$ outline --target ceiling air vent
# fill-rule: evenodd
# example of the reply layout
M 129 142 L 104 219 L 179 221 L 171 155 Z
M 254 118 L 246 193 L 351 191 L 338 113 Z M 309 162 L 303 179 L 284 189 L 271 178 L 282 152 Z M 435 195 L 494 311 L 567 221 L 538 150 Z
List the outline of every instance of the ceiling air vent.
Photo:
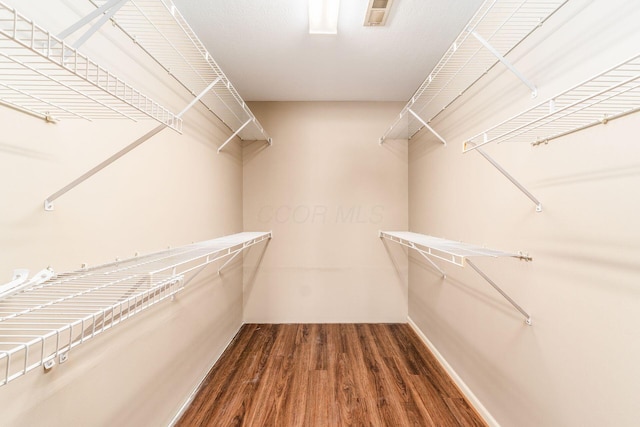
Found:
M 365 19 L 364 26 L 384 26 L 387 20 L 389 13 L 393 0 L 370 0 Z

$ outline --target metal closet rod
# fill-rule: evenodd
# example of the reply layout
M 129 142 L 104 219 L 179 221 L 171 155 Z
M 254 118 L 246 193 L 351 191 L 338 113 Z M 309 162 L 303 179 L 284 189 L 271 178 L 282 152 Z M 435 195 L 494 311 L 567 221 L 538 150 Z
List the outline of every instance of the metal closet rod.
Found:
M 463 144 L 463 152 L 475 150 L 484 145 L 494 142 L 500 143 L 518 138 L 519 140 L 529 139 L 534 146 L 565 135 L 599 124 L 605 124 L 611 120 L 634 112 L 640 109 L 640 55 L 636 54 L 631 58 L 572 87 L 472 137 Z

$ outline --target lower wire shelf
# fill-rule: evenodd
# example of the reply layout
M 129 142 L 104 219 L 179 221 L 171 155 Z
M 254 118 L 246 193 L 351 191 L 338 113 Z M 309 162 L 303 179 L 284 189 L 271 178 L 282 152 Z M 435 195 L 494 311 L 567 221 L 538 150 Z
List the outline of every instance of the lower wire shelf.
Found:
M 531 316 L 507 294 L 476 265 L 468 258 L 477 257 L 512 257 L 527 261 L 533 261 L 529 255 L 521 252 L 508 252 L 490 249 L 483 247 L 406 231 L 379 231 L 379 237 L 395 242 L 418 252 L 426 261 L 446 278 L 446 274 L 431 258 L 435 258 L 463 267 L 467 264 L 495 289 L 513 306 L 524 316 L 526 325 L 532 325 Z
M 273 237 L 271 232 L 245 232 L 193 244 L 58 275 L 42 273 L 28 282 L 23 274 L 8 286 L 0 286 L 0 387 L 41 366 L 46 370 L 50 369 L 58 362 L 65 362 L 71 349 L 156 304 L 172 297 L 183 289 L 186 284 L 213 262 L 227 258 L 226 262 L 219 268 L 218 272 L 245 249 Z

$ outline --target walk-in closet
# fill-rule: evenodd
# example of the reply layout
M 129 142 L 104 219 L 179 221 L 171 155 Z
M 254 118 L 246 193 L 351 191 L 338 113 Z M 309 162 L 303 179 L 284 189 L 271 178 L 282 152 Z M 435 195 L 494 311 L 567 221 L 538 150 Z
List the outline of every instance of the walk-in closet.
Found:
M 640 144 L 640 2 L 625 0 L 0 0 L 0 427 L 101 426 L 377 426 L 630 427 L 640 425 Z

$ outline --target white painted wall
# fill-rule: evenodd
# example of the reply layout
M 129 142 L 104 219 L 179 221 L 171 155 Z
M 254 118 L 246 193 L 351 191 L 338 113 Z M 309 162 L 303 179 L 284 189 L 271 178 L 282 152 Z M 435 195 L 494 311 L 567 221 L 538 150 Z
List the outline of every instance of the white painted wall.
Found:
M 244 230 L 273 230 L 274 237 L 262 259 L 250 258 L 252 267 L 259 264 L 261 268 L 245 270 L 244 299 L 244 321 L 249 322 L 405 322 L 407 314 L 406 256 L 400 249 L 385 246 L 376 235 L 381 228 L 403 229 L 407 227 L 407 160 L 406 143 L 400 142 L 379 147 L 377 139 L 401 108 L 400 103 L 302 102 L 251 103 L 252 110 L 274 138 L 273 146 L 259 153 L 251 144 L 244 150 Z
M 183 135 L 167 129 L 56 201 L 54 212 L 43 211 L 43 199 L 157 125 L 154 121 L 97 120 L 92 122 L 64 120 L 55 125 L 0 106 L 0 263 L 0 283 L 9 282 L 13 268 L 28 267 L 33 273 L 50 265 L 59 273 L 79 268 L 81 263 L 94 265 L 133 256 L 135 252 L 146 253 L 242 231 L 242 166 L 240 146 L 236 141 L 222 155 L 215 152 L 230 132 L 200 105 L 186 114 Z M 242 320 L 242 263 L 238 261 L 226 268 L 224 276 L 215 275 L 215 265 L 189 284 L 174 302 L 164 302 L 72 350 L 68 361 L 46 374 L 38 369 L 0 388 L 0 426 L 122 425 L 126 426 L 167 425 L 239 328 Z M 86 45 L 86 51 L 106 67 L 176 112 L 190 102 L 189 94 L 116 29 L 108 25 Z M 56 32 L 73 22 L 84 12 L 66 6 L 66 2 L 28 1 L 13 2 L 22 12 Z
M 640 229 L 637 218 L 640 211 L 640 148 L 638 141 L 640 114 L 633 115 L 559 139 L 538 147 L 508 143 L 487 146 L 487 151 L 541 200 L 545 211 L 536 214 L 532 203 L 477 153 L 461 154 L 461 142 L 495 124 L 634 55 L 640 45 L 640 8 L 635 0 L 572 0 L 537 32 L 510 55 L 516 66 L 539 86 L 539 98 L 531 100 L 527 89 L 499 64 L 443 116 L 431 124 L 451 143 L 446 148 L 426 134 L 409 142 L 410 230 L 483 245 L 497 249 L 529 251 L 535 260 L 531 264 L 510 259 L 481 259 L 476 263 L 533 316 L 534 326 L 525 326 L 519 313 L 468 267 L 464 269 L 441 263 L 449 275 L 444 282 L 420 257 L 411 256 L 409 270 L 409 315 L 499 423 L 504 426 L 634 426 L 639 422 L 640 360 L 640 297 L 639 286 Z

